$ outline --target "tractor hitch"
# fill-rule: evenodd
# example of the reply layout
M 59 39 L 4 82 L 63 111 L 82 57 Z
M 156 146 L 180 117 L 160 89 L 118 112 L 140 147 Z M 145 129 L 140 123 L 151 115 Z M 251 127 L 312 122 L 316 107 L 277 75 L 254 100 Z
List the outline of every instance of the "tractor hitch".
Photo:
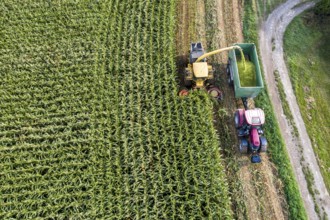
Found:
M 252 154 L 251 157 L 251 163 L 260 163 L 261 162 L 261 158 L 259 154 Z

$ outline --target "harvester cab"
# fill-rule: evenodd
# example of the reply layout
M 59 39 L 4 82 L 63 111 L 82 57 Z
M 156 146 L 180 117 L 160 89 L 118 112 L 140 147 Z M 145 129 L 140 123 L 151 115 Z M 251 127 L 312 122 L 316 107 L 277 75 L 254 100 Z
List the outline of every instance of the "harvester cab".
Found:
M 214 71 L 211 65 L 208 65 L 206 58 L 204 49 L 201 42 L 196 43 L 191 43 L 190 48 L 189 62 L 187 68 L 185 69 L 184 80 L 185 86 L 189 88 L 191 87 L 195 89 L 201 89 L 206 88 L 211 95 L 220 100 L 222 95 L 220 90 L 214 86 Z M 205 56 L 204 59 L 200 57 Z
M 192 64 L 201 56 L 205 53 L 202 45 L 199 41 L 198 43 L 191 43 L 190 48 L 190 52 L 189 63 Z M 206 62 L 206 59 L 201 60 L 204 62 Z
M 260 152 L 267 152 L 267 141 L 265 137 L 261 136 L 263 133 L 262 126 L 265 122 L 265 118 L 264 111 L 258 107 L 254 109 L 248 110 L 242 109 L 238 109 L 235 113 L 235 125 L 237 129 L 240 140 L 239 149 L 241 153 L 251 153 L 251 163 L 261 163 Z

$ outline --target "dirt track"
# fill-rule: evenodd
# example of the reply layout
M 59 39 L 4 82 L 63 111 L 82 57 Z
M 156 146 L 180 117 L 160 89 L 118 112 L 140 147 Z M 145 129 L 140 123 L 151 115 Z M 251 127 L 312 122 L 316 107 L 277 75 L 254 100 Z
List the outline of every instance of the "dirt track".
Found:
M 236 218 L 241 219 L 288 219 L 287 210 L 282 185 L 276 174 L 276 171 L 273 165 L 268 159 L 267 155 L 262 155 L 263 159 L 263 163 L 256 165 L 250 163 L 250 158 L 245 155 L 242 156 L 238 151 L 238 142 L 232 116 L 237 107 L 242 107 L 240 102 L 235 99 L 233 89 L 227 85 L 226 81 L 225 66 L 227 59 L 227 53 L 211 57 L 210 61 L 221 65 L 217 70 L 218 74 L 217 79 L 218 84 L 224 92 L 225 98 L 221 107 L 225 109 L 229 114 L 230 120 L 227 125 L 231 135 L 232 146 L 222 146 L 230 149 L 233 157 L 231 161 L 237 164 L 238 170 L 235 177 L 232 181 L 241 183 L 241 188 L 235 190 L 240 191 L 240 195 L 239 199 L 243 201 L 246 212 L 241 214 L 236 214 Z M 180 22 L 177 37 L 178 65 L 179 72 L 182 71 L 187 61 L 189 46 L 190 42 L 201 41 L 206 49 L 208 44 L 213 44 L 214 47 L 219 48 L 228 46 L 238 42 L 243 42 L 240 0 L 234 0 L 230 1 L 224 0 L 217 0 L 209 1 L 212 7 L 206 5 L 205 1 L 198 0 L 190 1 L 189 4 L 182 0 L 179 5 L 178 12 Z M 216 10 L 211 12 L 217 13 L 212 17 L 214 20 L 206 19 L 206 15 L 213 6 Z M 211 29 L 217 31 L 210 37 L 206 32 Z M 232 201 L 235 203 L 240 201 Z
M 283 56 L 283 35 L 287 26 L 292 20 L 296 16 L 305 10 L 312 7 L 315 4 L 311 2 L 299 5 L 300 0 L 291 0 L 279 7 L 270 14 L 268 18 L 261 27 L 259 33 L 259 38 L 262 61 L 265 72 L 265 79 L 275 111 L 276 117 L 279 123 L 295 173 L 309 219 L 317 219 L 319 218 L 314 209 L 315 204 L 311 195 L 308 190 L 306 180 L 302 168 L 302 164 L 310 169 L 314 176 L 314 182 L 313 189 L 315 193 L 316 204 L 321 210 L 321 215 L 325 212 L 330 217 L 330 197 L 325 185 L 309 138 L 296 100 Z M 281 103 L 275 83 L 274 74 L 275 69 L 279 71 L 280 77 L 283 84 L 289 106 L 294 117 L 294 121 L 299 133 L 299 138 L 293 136 L 292 128 L 283 113 Z M 302 146 L 302 153 L 298 145 Z M 300 159 L 303 157 L 305 162 Z

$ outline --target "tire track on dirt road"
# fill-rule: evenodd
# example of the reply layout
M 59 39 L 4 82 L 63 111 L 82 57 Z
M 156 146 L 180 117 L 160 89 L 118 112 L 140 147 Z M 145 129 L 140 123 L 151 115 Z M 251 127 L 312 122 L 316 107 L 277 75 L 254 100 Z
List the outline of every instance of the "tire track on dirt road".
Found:
M 309 219 L 318 219 L 319 217 L 315 210 L 315 205 L 319 206 L 322 216 L 325 214 L 330 217 L 330 201 L 329 194 L 326 188 L 309 138 L 294 94 L 286 65 L 284 60 L 283 49 L 283 36 L 286 28 L 293 18 L 306 10 L 314 6 L 314 2 L 309 2 L 301 4 L 301 0 L 291 0 L 281 5 L 271 13 L 266 21 L 262 25 L 259 31 L 259 42 L 262 61 L 265 72 L 265 79 L 271 100 L 274 107 L 276 117 L 279 123 L 281 132 L 284 139 L 300 190 Z M 297 138 L 293 136 L 292 128 L 283 113 L 281 102 L 275 82 L 274 74 L 274 70 L 278 70 L 286 95 L 289 106 L 294 118 L 294 122 L 297 127 L 299 135 Z M 304 157 L 304 166 L 308 166 L 314 176 L 314 183 L 313 187 L 315 192 L 315 204 L 313 198 L 309 191 L 301 163 Z M 298 146 L 303 146 L 302 153 Z

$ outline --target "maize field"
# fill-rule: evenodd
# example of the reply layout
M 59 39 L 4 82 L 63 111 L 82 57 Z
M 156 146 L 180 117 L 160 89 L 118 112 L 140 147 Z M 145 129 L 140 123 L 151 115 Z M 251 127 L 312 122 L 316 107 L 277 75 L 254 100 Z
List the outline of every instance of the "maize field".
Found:
M 188 219 L 196 218 L 232 219 L 231 204 L 216 132 L 213 126 L 213 104 L 206 92 L 194 92 L 187 98 L 182 99 L 177 96 L 178 91 L 175 42 L 177 0 L 162 1 L 116 0 L 94 1 L 57 0 L 53 1 L 27 0 L 5 0 L 0 2 L 0 76 L 0 219 L 42 219 L 46 218 L 67 219 Z

